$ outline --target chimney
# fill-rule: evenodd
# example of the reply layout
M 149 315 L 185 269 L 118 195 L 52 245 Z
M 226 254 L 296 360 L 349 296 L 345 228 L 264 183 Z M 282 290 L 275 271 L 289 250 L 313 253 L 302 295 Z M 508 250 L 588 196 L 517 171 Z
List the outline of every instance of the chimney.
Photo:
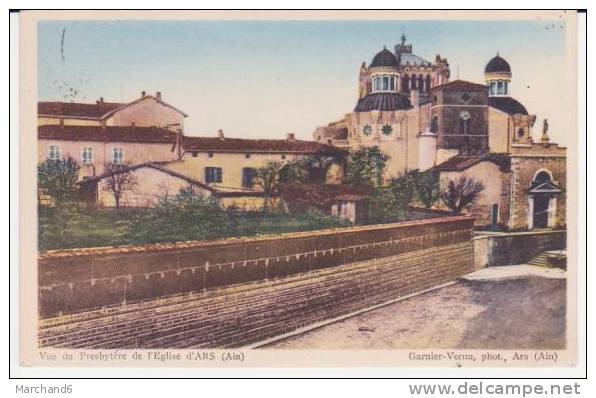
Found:
M 160 100 L 162 99 L 161 92 L 159 91 L 157 91 L 155 95 L 156 99 Z
M 97 104 L 102 104 L 104 102 L 104 98 L 102 97 L 100 97 L 99 100 L 96 101 Z
M 146 96 L 146 92 L 143 90 L 141 93 L 141 97 L 145 97 Z
M 221 129 L 219 129 L 218 132 L 218 137 L 220 140 L 224 140 L 225 139 L 223 130 Z
M 295 141 L 295 134 L 290 132 L 288 133 L 287 134 L 287 140 L 290 141 Z

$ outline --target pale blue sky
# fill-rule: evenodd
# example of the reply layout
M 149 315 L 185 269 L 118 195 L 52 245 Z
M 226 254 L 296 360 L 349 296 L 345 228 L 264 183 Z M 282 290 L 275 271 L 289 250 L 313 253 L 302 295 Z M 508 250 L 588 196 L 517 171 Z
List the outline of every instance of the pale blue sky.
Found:
M 313 130 L 350 112 L 356 103 L 358 70 L 363 60 L 369 63 L 374 55 L 386 45 L 391 49 L 404 32 L 413 48 L 413 52 L 432 62 L 438 52 L 449 61 L 453 78 L 482 82 L 484 65 L 498 52 L 511 63 L 513 74 L 512 95 L 539 117 L 533 133 L 539 137 L 543 117 L 548 118 L 553 138 L 566 145 L 564 120 L 558 109 L 566 93 L 562 82 L 565 71 L 565 25 L 556 21 L 526 22 L 368 21 L 251 22 L 241 21 L 190 21 L 186 22 L 134 21 L 55 21 L 39 23 L 38 44 L 39 100 L 72 100 L 90 103 L 103 96 L 106 101 L 130 101 L 139 97 L 142 90 L 152 93 L 161 90 L 164 100 L 187 113 L 186 133 L 190 135 L 213 135 L 221 127 L 228 136 L 256 138 L 285 137 L 285 132 L 294 131 L 299 138 L 310 139 Z M 64 60 L 61 50 L 61 37 L 64 30 Z

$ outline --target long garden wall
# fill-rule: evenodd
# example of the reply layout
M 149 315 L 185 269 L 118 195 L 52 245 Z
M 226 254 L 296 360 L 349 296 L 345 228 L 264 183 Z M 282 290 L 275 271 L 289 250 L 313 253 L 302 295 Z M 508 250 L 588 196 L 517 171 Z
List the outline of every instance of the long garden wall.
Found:
M 115 308 L 158 298 L 176 297 L 183 293 L 192 294 L 202 293 L 211 295 L 236 286 L 250 286 L 264 288 L 293 276 L 307 279 L 300 291 L 304 295 L 316 285 L 307 283 L 310 275 L 319 275 L 314 271 L 337 269 L 337 286 L 359 282 L 340 278 L 354 278 L 345 268 L 351 264 L 384 258 L 394 258 L 387 269 L 394 277 L 408 281 L 409 289 L 426 288 L 469 272 L 473 269 L 472 217 L 459 216 L 392 224 L 288 234 L 274 236 L 206 242 L 192 242 L 109 248 L 79 249 L 49 252 L 40 255 L 38 264 L 39 298 L 39 312 L 41 319 L 87 311 Z M 325 292 L 332 302 L 344 299 L 351 303 L 366 296 L 366 289 L 350 297 L 340 290 Z M 382 293 L 398 296 L 408 289 L 395 287 Z M 449 262 L 445 262 L 445 254 L 438 251 L 442 248 L 453 248 Z M 374 261 L 372 268 L 357 278 L 374 278 Z

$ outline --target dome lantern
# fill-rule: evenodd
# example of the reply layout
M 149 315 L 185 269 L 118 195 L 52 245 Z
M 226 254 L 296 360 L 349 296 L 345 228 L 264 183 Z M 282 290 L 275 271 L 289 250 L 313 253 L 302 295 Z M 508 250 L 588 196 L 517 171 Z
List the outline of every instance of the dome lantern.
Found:
M 512 77 L 511 68 L 508 62 L 498 54 L 494 57 L 486 64 L 484 72 L 485 76 L 485 81 L 489 89 L 489 96 L 509 96 L 509 86 Z

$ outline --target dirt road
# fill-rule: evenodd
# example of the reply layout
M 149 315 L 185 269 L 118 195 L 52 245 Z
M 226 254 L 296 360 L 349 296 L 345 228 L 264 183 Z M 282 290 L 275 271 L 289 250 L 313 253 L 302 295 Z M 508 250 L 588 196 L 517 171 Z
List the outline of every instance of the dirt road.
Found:
M 549 279 L 532 276 L 510 280 L 480 281 L 459 281 L 455 284 L 372 311 L 263 347 L 265 349 L 376 349 L 453 348 L 518 349 L 559 349 L 565 347 L 565 297 L 566 279 Z

